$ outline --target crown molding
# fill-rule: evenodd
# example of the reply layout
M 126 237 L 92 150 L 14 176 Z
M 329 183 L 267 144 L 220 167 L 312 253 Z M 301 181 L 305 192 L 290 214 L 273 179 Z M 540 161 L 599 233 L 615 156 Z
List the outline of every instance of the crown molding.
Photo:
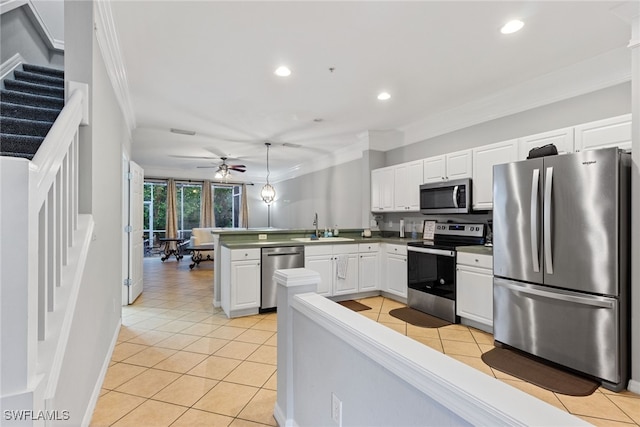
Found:
M 95 2 L 95 21 L 94 28 L 98 44 L 111 82 L 117 99 L 128 127 L 130 137 L 133 130 L 136 126 L 135 115 L 128 85 L 127 75 L 110 5 L 110 0 L 100 0 Z
M 402 146 L 404 146 L 475 125 L 560 101 L 623 83 L 631 80 L 631 67 L 630 50 L 626 47 L 621 47 L 581 62 L 530 80 L 483 98 L 443 112 L 435 114 L 401 128 L 405 137 Z

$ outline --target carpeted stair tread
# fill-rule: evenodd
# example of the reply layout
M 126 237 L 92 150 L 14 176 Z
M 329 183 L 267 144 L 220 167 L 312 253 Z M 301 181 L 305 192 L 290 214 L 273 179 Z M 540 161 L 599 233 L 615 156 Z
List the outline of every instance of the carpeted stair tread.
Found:
M 63 88 L 64 86 L 64 79 L 62 78 L 36 73 L 27 72 L 23 71 L 15 70 L 14 73 L 14 78 L 15 80 L 56 87 Z
M 6 117 L 0 117 L 0 128 L 3 133 L 8 134 L 23 135 L 38 136 L 45 137 L 53 124 L 53 122 L 46 121 L 28 120 Z
M 42 74 L 48 75 L 60 78 L 64 78 L 64 70 L 58 69 L 42 66 L 30 64 L 23 64 L 22 69 L 27 72 Z
M 33 94 L 37 94 L 42 95 L 64 99 L 64 89 L 56 87 L 20 81 L 14 80 L 5 80 L 5 89 L 21 92 L 25 92 Z
M 0 91 L 0 156 L 19 157 L 32 160 L 64 106 L 64 71 L 53 68 L 23 64 L 21 70 L 14 70 L 12 77 L 4 80 L 4 87 Z
M 33 157 L 37 150 L 43 142 L 44 137 L 38 137 L 23 135 L 17 135 L 1 133 L 0 136 L 0 151 L 2 151 L 4 155 L 11 155 L 6 153 L 15 153 L 14 157 L 24 157 L 20 155 L 21 154 Z
M 62 99 L 55 97 L 40 95 L 36 95 L 18 91 L 6 90 L 0 90 L 0 101 L 23 105 L 57 109 L 61 110 L 64 106 L 64 99 Z
M 48 108 L 41 108 L 32 106 L 16 104 L 7 102 L 2 102 L 0 105 L 0 114 L 5 117 L 24 119 L 29 120 L 37 120 L 53 122 L 60 113 L 60 109 Z

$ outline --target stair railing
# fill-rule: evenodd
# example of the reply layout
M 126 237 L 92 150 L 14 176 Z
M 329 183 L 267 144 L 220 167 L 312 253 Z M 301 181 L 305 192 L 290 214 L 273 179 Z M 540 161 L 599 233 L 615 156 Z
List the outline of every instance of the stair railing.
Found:
M 6 420 L 7 410 L 48 410 L 47 402 L 55 393 L 93 228 L 91 215 L 79 215 L 78 205 L 79 171 L 79 129 L 83 116 L 83 102 L 87 102 L 82 90 L 73 90 L 66 103 L 32 160 L 8 157 L 0 157 L 0 325 L 1 331 L 0 354 L 0 405 Z

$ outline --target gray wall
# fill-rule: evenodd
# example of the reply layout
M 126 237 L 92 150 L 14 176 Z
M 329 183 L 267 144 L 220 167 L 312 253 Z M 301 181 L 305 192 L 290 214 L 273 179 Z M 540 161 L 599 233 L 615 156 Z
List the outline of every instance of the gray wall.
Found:
M 336 225 L 340 228 L 361 228 L 363 212 L 362 199 L 362 191 L 368 191 L 368 184 L 363 184 L 362 167 L 362 159 L 356 160 L 274 184 L 277 194 L 277 199 L 272 207 L 271 222 L 273 227 L 280 228 L 294 228 L 313 229 L 314 214 L 318 212 L 319 226 L 323 231 L 326 226 L 332 228 Z
M 483 123 L 386 152 L 385 166 L 387 166 L 428 157 L 521 137 L 610 117 L 631 113 L 631 88 L 628 82 L 590 93 Z
M 63 68 L 63 64 L 64 58 L 62 53 L 50 50 L 44 42 L 25 11 L 26 6 L 23 6 L 1 15 L 0 20 L 0 65 L 19 52 L 27 63 L 42 65 L 47 65 L 57 68 Z
M 68 1 L 65 9 L 67 62 L 65 66 L 70 78 L 86 80 L 80 76 L 91 76 L 91 125 L 83 128 L 80 181 L 89 182 L 81 195 L 83 211 L 92 214 L 95 222 L 94 238 L 90 247 L 70 333 L 67 350 L 64 357 L 59 385 L 52 403 L 51 408 L 63 408 L 70 411 L 70 420 L 59 424 L 76 426 L 81 424 L 93 399 L 98 397 L 100 375 L 109 360 L 111 344 L 118 330 L 121 314 L 121 274 L 122 252 L 121 239 L 122 225 L 121 221 L 122 187 L 121 168 L 122 144 L 128 137 L 125 122 L 120 111 L 93 33 L 93 2 Z

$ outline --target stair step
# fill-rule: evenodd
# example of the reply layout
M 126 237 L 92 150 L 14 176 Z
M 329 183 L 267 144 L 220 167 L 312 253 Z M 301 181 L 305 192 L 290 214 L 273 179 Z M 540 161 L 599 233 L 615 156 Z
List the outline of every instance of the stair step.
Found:
M 36 154 L 20 153 L 6 152 L 0 151 L 0 156 L 12 157 L 25 158 L 29 160 L 32 160 L 35 155 Z
M 23 70 L 28 72 L 41 74 L 48 75 L 64 79 L 64 71 L 62 70 L 43 66 L 28 64 L 23 64 Z
M 60 109 L 42 108 L 5 102 L 1 102 L 0 105 L 0 114 L 5 117 L 18 118 L 28 120 L 36 120 L 54 122 L 60 112 Z
M 37 95 L 16 91 L 6 90 L 0 90 L 0 101 L 4 102 L 39 107 L 59 109 L 61 110 L 64 106 L 64 100 L 56 97 Z
M 61 78 L 43 74 L 28 72 L 16 70 L 14 73 L 14 78 L 15 80 L 55 87 L 64 88 L 64 79 Z
M 28 120 L 6 117 L 0 117 L 0 128 L 3 134 L 25 135 L 30 136 L 36 136 L 45 137 L 53 124 L 53 122 L 45 121 Z
M 64 99 L 64 89 L 62 88 L 55 87 L 37 84 L 14 80 L 5 80 L 4 84 L 6 89 L 9 90 L 28 93 L 53 97 L 61 99 Z
M 0 133 L 0 151 L 2 155 L 16 157 L 23 157 L 31 159 L 38 149 L 43 141 L 45 137 L 37 137 L 21 135 L 16 135 L 4 133 Z

